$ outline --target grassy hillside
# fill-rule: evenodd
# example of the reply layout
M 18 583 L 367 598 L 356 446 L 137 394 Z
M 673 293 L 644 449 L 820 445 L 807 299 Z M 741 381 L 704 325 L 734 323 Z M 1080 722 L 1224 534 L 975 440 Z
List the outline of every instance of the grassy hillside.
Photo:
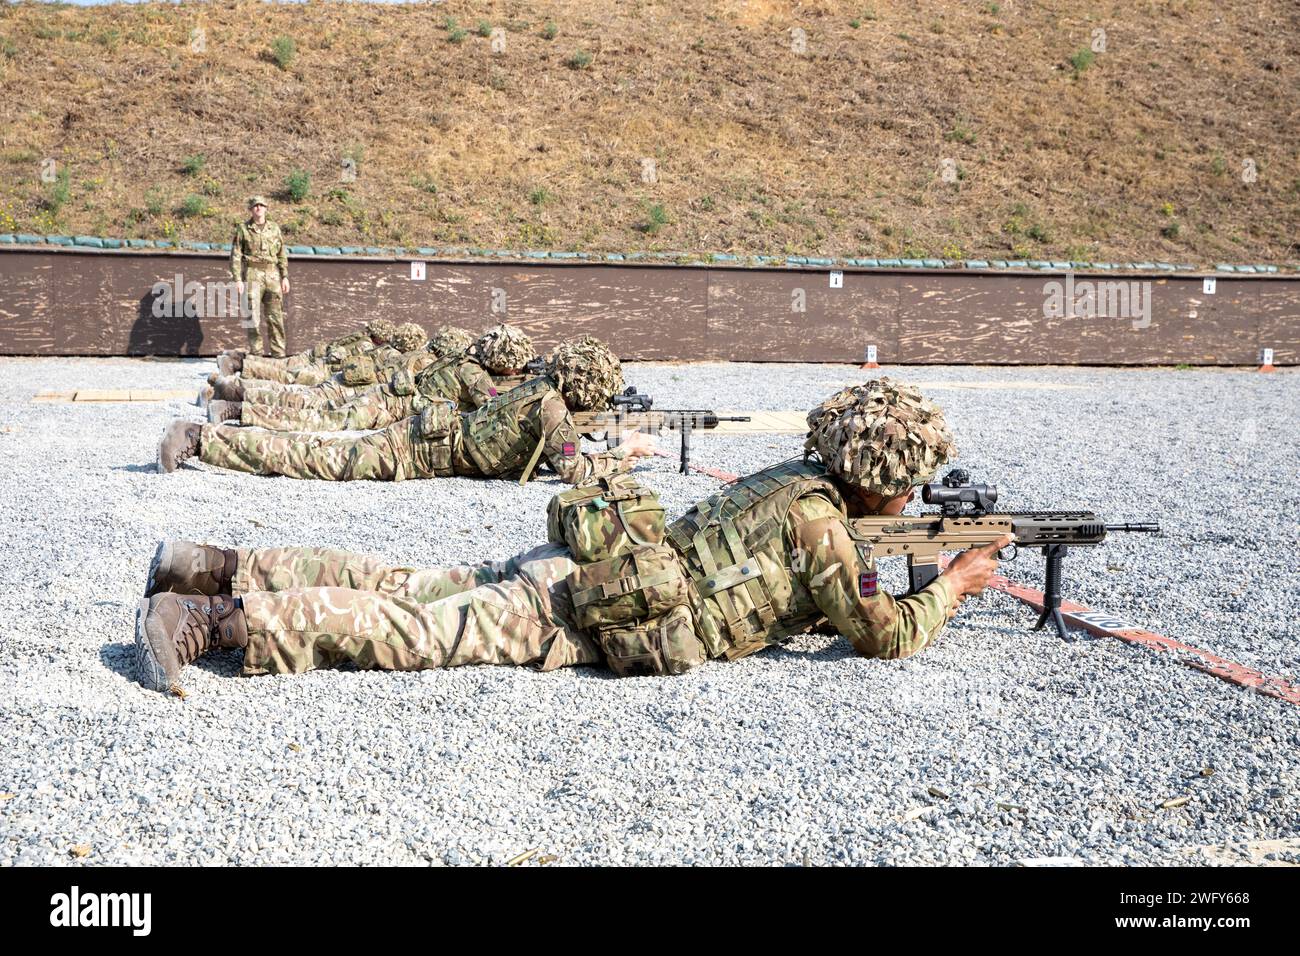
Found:
M 272 214 L 299 243 L 809 254 L 1287 262 L 1300 259 L 1300 7 L 1292 0 L 1185 0 L 1079 3 L 1055 0 L 985 2 L 782 0 L 629 0 L 605 16 L 592 2 L 451 2 L 435 5 L 213 3 L 82 8 L 0 4 L 0 231 L 226 240 L 251 191 L 275 196 Z M 44 183 L 41 162 L 53 158 L 58 179 Z M 493 52 L 493 29 L 503 30 L 504 50 Z

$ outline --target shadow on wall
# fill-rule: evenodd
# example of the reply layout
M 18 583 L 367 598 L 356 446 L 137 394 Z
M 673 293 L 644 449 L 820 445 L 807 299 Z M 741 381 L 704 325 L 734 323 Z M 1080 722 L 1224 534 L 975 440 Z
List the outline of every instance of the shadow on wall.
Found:
M 200 320 L 192 308 L 173 309 L 170 290 L 164 292 L 156 285 L 140 299 L 136 318 L 131 328 L 126 349 L 126 355 L 200 355 L 203 337 Z

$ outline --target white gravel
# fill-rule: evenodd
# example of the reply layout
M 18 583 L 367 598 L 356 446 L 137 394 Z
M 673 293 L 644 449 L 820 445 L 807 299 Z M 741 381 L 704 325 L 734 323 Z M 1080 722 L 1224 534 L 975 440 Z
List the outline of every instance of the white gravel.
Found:
M 35 391 L 84 387 L 199 387 L 212 362 L 0 358 L 0 586 L 0 705 L 7 741 L 0 755 L 0 865 L 65 863 L 74 844 L 91 847 L 83 863 L 500 863 L 528 849 L 562 863 L 995 863 L 1064 856 L 1089 864 L 1201 862 L 1200 845 L 1297 837 L 1300 707 L 1254 694 L 1148 651 L 1103 638 L 1068 642 L 1031 630 L 1030 609 L 996 593 L 967 608 L 933 648 L 906 662 L 860 660 L 841 639 L 809 637 L 736 663 L 712 663 L 682 678 L 617 680 L 594 668 L 543 674 L 501 667 L 406 674 L 343 670 L 237 680 L 238 652 L 214 653 L 186 672 L 187 700 L 146 692 L 133 681 L 132 618 L 155 542 L 169 535 L 240 546 L 330 544 L 424 565 L 505 556 L 544 536 L 544 504 L 558 486 L 452 479 L 394 484 L 292 482 L 187 467 L 168 477 L 152 471 L 157 439 L 173 415 L 199 415 L 187 404 L 31 404 Z M 1295 372 L 965 368 L 882 370 L 924 384 L 948 411 L 967 469 L 1000 487 L 1003 507 L 1091 507 L 1110 520 L 1158 520 L 1166 531 L 1069 554 L 1066 596 L 1280 677 L 1300 682 L 1297 581 L 1297 378 Z M 626 371 L 662 407 L 802 409 L 863 374 L 850 366 L 644 365 Z M 696 462 L 740 473 L 800 452 L 797 436 L 699 437 Z M 675 514 L 712 491 L 717 483 L 659 459 L 643 468 Z M 1008 572 L 1041 587 L 1042 558 L 1026 553 Z

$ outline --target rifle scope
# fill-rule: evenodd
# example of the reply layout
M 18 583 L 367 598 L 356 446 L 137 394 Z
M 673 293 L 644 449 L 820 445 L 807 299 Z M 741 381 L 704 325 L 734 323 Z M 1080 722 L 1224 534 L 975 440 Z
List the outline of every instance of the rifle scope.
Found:
M 922 487 L 922 498 L 925 503 L 942 506 L 945 516 L 955 516 L 962 513 L 964 505 L 969 505 L 968 513 L 981 514 L 993 510 L 998 497 L 996 485 L 970 484 L 968 471 L 962 469 L 951 469 L 940 482 L 929 482 Z

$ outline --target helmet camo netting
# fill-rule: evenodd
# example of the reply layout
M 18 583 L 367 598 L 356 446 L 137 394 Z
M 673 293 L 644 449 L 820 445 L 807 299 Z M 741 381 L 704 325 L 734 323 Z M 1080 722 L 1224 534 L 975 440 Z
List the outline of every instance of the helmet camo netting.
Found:
M 841 390 L 810 411 L 807 417 L 809 432 L 805 445 L 805 454 L 815 451 L 831 473 L 866 490 L 891 498 L 932 477 L 940 466 L 957 455 L 953 439 L 939 406 L 925 399 L 915 387 L 883 378 Z
M 423 349 L 427 341 L 427 333 L 421 326 L 416 323 L 408 322 L 398 326 L 391 340 L 391 344 L 400 352 L 406 353 Z
M 431 337 L 428 347 L 431 352 L 441 357 L 462 353 L 468 349 L 474 342 L 474 337 L 472 333 L 460 328 L 444 325 Z
M 563 343 L 556 348 L 550 363 L 551 374 L 557 379 L 560 391 L 567 405 L 574 410 L 588 410 L 604 408 L 612 397 L 621 391 L 624 385 L 620 361 L 600 340 L 592 336 L 587 336 L 579 340 Z
M 521 368 L 535 357 L 536 353 L 530 338 L 518 328 L 507 324 L 500 324 L 485 331 L 474 344 L 472 350 L 474 356 L 488 371 L 500 374 Z
M 366 332 L 379 344 L 385 344 L 391 341 L 397 330 L 396 324 L 390 320 L 383 318 L 378 318 L 366 324 Z

